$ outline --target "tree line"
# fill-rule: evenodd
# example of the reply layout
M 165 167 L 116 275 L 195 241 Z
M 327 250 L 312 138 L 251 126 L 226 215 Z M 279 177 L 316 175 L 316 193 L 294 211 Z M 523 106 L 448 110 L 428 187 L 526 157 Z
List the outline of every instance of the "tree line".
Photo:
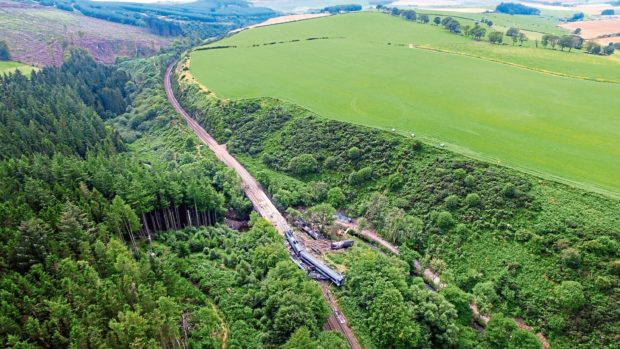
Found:
M 509 14 L 512 15 L 540 15 L 540 10 L 536 8 L 527 6 L 519 3 L 506 3 L 502 2 L 502 3 L 496 6 L 496 12 Z
M 488 40 L 491 44 L 502 44 L 504 41 L 504 37 L 510 38 L 514 46 L 518 41 L 520 46 L 530 39 L 519 28 L 511 27 L 505 33 L 500 31 L 493 31 L 487 32 L 487 28 L 484 27 L 477 22 L 473 26 L 469 25 L 463 25 L 457 20 L 451 16 L 441 17 L 438 16 L 433 19 L 432 23 L 436 25 L 441 25 L 447 30 L 452 33 L 471 37 L 476 40 L 480 40 L 486 36 Z M 575 49 L 581 50 L 584 46 L 584 39 L 574 33 L 560 36 L 552 34 L 544 34 L 540 42 L 545 49 L 549 46 L 554 50 L 556 46 L 560 46 L 561 50 L 568 49 L 568 53 Z M 377 5 L 377 10 L 412 21 L 418 20 L 421 23 L 428 23 L 430 19 L 427 14 L 418 15 L 416 11 L 412 10 L 405 10 L 394 7 L 392 8 L 381 5 Z M 604 47 L 590 40 L 585 46 L 587 54 L 608 55 L 614 54 L 615 46 L 611 43 Z M 483 18 L 480 22 L 487 25 L 487 27 L 493 27 L 493 21 Z M 520 4 L 503 3 L 497 7 L 504 5 L 513 5 L 524 6 Z M 540 41 L 536 40 L 536 48 Z

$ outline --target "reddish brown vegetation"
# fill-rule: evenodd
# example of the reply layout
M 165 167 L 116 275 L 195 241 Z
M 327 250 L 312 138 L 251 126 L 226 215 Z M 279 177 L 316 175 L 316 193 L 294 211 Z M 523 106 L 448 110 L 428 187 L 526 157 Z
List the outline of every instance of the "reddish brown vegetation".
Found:
M 48 7 L 0 0 L 0 18 L 3 40 L 7 41 L 13 59 L 36 66 L 58 65 L 62 63 L 64 55 L 73 47 L 79 47 L 87 49 L 97 61 L 108 64 L 113 62 L 117 56 L 136 57 L 146 56 L 158 51 L 161 47 L 169 45 L 171 40 L 148 33 L 145 29 L 92 18 Z

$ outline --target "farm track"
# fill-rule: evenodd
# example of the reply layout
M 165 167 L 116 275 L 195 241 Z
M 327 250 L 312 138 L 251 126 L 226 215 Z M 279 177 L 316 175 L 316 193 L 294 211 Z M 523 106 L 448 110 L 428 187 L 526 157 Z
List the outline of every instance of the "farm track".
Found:
M 252 203 L 255 210 L 263 217 L 273 223 L 280 234 L 284 236 L 285 231 L 289 230 L 290 228 L 286 220 L 275 207 L 256 180 L 227 150 L 225 145 L 221 145 L 202 128 L 181 106 L 174 95 L 171 85 L 171 71 L 178 61 L 174 61 L 167 69 L 164 79 L 164 88 L 168 99 L 175 109 L 187 123 L 187 126 L 192 129 L 195 133 L 215 154 L 225 165 L 235 170 L 237 174 L 240 178 L 247 197 Z M 355 349 L 361 348 L 351 329 L 345 324 L 343 324 L 337 319 L 335 311 L 340 312 L 336 303 L 329 295 L 326 291 L 327 285 L 322 283 L 321 288 L 325 297 L 333 311 L 327 321 L 327 326 L 342 333 L 348 343 L 350 348 Z

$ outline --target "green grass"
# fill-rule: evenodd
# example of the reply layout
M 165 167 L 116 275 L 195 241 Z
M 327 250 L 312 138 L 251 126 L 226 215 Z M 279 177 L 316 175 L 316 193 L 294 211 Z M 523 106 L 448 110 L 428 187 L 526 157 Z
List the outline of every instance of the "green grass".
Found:
M 12 73 L 16 71 L 16 70 L 20 70 L 22 74 L 29 76 L 32 71 L 37 69 L 38 68 L 34 67 L 18 62 L 12 61 L 0 61 L 0 75 Z
M 541 16 L 515 15 L 510 15 L 499 13 L 464 13 L 460 12 L 438 11 L 429 9 L 427 10 L 417 10 L 417 12 L 427 14 L 432 19 L 436 16 L 442 17 L 451 16 L 457 19 L 464 25 L 472 25 L 476 22 L 480 22 L 484 18 L 492 21 L 494 25 L 492 29 L 515 27 L 531 33 L 549 33 L 558 35 L 567 33 L 567 31 L 556 26 L 560 23 L 556 14 L 549 11 L 542 11 Z M 562 13 L 562 17 L 570 16 L 570 12 Z
M 538 69 L 545 69 L 560 73 L 620 81 L 620 66 L 617 55 L 610 57 L 596 57 L 578 53 L 569 54 L 550 50 L 505 46 L 493 46 L 447 33 L 441 28 L 409 22 L 378 13 L 358 13 L 255 29 L 243 32 L 212 45 L 236 45 L 237 48 L 198 51 L 192 53 L 191 73 L 221 98 L 237 99 L 270 96 L 296 103 L 326 117 L 388 130 L 394 128 L 403 135 L 413 134 L 431 144 L 445 143 L 446 148 L 477 158 L 493 162 L 500 161 L 504 165 L 614 196 L 620 194 L 620 112 L 620 84 L 597 82 L 557 76 L 476 58 L 396 45 L 409 43 L 440 49 L 448 47 L 463 53 L 484 56 Z M 309 41 L 304 39 L 325 36 L 330 39 Z M 295 39 L 300 42 L 286 42 Z

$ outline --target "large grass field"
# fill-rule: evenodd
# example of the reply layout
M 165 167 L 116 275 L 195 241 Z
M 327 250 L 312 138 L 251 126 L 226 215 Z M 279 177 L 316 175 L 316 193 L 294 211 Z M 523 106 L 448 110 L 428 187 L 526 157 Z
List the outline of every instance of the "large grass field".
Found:
M 19 62 L 9 61 L 0 61 L 0 75 L 7 74 L 14 72 L 16 71 L 14 70 L 20 70 L 20 72 L 24 74 L 29 76 L 31 71 L 38 68 L 36 68 Z
M 542 49 L 493 46 L 447 33 L 438 27 L 408 22 L 379 13 L 358 13 L 248 30 L 212 45 L 236 45 L 236 48 L 194 51 L 191 57 L 191 73 L 203 84 L 215 92 L 218 97 L 235 99 L 270 96 L 293 102 L 326 117 L 398 132 L 407 136 L 412 133 L 433 145 L 444 143 L 447 148 L 467 155 L 512 167 L 614 196 L 620 193 L 620 85 L 558 76 L 477 58 L 408 47 L 409 43 L 431 47 L 475 47 L 513 63 L 569 74 L 620 80 L 620 66 L 616 57 L 596 57 L 578 53 L 569 54 Z M 546 61 L 542 66 L 528 63 L 538 57 Z M 312 37 L 329 39 L 305 40 Z

